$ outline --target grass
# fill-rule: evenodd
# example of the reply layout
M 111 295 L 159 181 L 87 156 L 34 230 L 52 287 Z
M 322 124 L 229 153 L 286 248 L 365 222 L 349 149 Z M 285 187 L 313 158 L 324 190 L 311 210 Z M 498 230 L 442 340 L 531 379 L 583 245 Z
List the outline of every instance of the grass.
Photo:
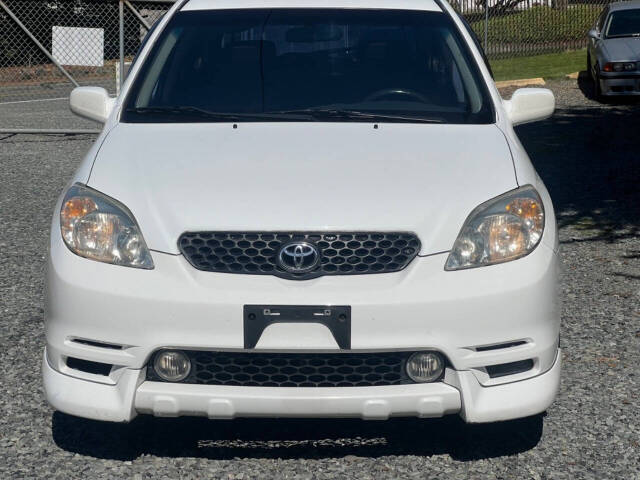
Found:
M 490 18 L 488 28 L 488 43 L 548 43 L 568 41 L 586 38 L 587 33 L 602 10 L 602 5 L 572 5 L 565 9 L 560 9 L 543 6 L 538 6 L 522 11 Z M 484 38 L 484 19 L 472 22 L 472 27 L 480 38 Z
M 493 55 L 524 54 L 530 52 L 578 48 L 586 38 L 587 33 L 602 10 L 602 5 L 575 4 L 564 8 L 555 8 L 540 6 L 490 18 L 488 28 L 488 53 Z M 561 77 L 569 73 L 584 70 L 586 62 L 586 49 L 552 53 L 492 60 L 491 63 L 496 81 L 538 77 L 548 78 Z M 471 24 L 481 40 L 484 38 L 484 20 L 479 16 Z
M 568 52 L 547 54 L 525 57 L 518 57 L 490 61 L 491 65 L 496 81 L 540 77 L 547 78 L 562 77 L 567 74 L 583 70 L 586 68 L 586 49 L 582 49 Z

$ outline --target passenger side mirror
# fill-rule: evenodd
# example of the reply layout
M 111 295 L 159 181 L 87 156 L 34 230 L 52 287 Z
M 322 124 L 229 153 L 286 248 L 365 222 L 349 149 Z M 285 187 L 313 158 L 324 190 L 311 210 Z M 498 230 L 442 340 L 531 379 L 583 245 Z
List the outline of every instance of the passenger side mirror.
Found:
M 515 91 L 510 100 L 503 100 L 503 104 L 509 118 L 514 126 L 526 123 L 547 119 L 553 114 L 555 107 L 555 98 L 553 93 L 550 89 L 536 88 L 522 88 Z
M 82 117 L 102 123 L 105 123 L 115 104 L 115 98 L 111 98 L 106 90 L 100 87 L 77 87 L 71 92 L 70 99 L 70 108 L 72 112 Z
M 594 29 L 591 29 L 588 33 L 588 37 L 596 40 L 600 38 L 600 35 L 598 31 Z

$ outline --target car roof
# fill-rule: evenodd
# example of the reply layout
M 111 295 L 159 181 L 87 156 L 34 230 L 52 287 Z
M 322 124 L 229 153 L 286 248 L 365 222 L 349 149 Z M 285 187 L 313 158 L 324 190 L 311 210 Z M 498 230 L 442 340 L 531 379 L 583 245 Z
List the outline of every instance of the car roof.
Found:
M 220 9 L 285 8 L 343 8 L 415 10 L 441 12 L 442 10 L 435 0 L 189 0 L 180 10 L 185 11 L 212 10 Z
M 609 12 L 624 10 L 632 9 L 636 9 L 640 8 L 640 0 L 630 0 L 632 1 L 615 2 L 609 4 Z

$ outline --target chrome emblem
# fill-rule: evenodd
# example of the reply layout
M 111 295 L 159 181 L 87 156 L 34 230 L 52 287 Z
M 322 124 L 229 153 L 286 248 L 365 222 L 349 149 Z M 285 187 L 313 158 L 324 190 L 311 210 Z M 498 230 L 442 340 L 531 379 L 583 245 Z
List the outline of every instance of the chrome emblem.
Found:
M 314 269 L 318 264 L 320 260 L 320 254 L 316 246 L 310 243 L 302 241 L 293 241 L 282 246 L 278 253 L 278 265 L 287 272 L 294 273 L 305 273 Z

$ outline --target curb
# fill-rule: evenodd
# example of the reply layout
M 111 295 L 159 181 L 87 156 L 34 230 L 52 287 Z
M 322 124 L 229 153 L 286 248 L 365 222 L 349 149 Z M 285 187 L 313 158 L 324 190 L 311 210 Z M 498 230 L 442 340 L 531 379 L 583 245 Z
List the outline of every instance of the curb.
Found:
M 545 85 L 544 79 L 540 77 L 536 78 L 524 79 L 511 80 L 495 82 L 496 88 L 501 88 L 517 86 L 517 87 L 521 86 L 534 85 Z

